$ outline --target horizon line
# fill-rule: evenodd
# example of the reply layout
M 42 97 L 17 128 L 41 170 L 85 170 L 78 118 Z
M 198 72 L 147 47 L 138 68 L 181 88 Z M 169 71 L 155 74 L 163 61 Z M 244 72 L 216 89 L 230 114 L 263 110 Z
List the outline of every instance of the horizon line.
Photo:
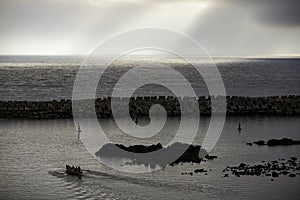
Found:
M 213 58 L 220 57 L 226 57 L 245 58 L 292 58 L 299 57 L 300 59 L 300 54 L 269 54 L 251 55 L 231 55 L 220 54 L 216 55 L 208 55 Z M 73 57 L 72 56 L 76 57 L 77 56 L 88 57 L 91 55 L 87 54 L 0 54 L 0 56 L 26 56 L 30 57 L 38 56 L 42 57 L 45 56 L 50 57 L 69 56 Z M 154 54 L 136 54 L 132 55 L 128 55 L 132 57 L 139 56 L 168 56 L 170 55 Z M 98 55 L 101 56 L 116 56 L 113 54 L 107 54 L 105 55 Z M 187 56 L 193 56 L 198 57 L 196 56 L 202 57 L 204 57 L 200 55 L 184 55 Z

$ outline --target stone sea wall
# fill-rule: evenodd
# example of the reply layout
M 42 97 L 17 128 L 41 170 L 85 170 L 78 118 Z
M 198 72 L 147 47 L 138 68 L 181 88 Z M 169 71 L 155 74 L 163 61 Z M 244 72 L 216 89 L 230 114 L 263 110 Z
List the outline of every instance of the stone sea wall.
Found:
M 227 115 L 300 115 L 300 96 L 289 95 L 291 96 L 258 97 L 238 97 L 234 96 L 230 97 L 226 97 L 227 101 Z M 38 101 L 0 101 L 0 118 L 15 118 L 38 119 L 72 118 L 72 100 L 54 100 L 52 101 L 46 101 L 42 102 Z M 180 101 L 190 101 L 190 98 L 181 98 L 160 96 L 158 97 L 139 97 L 127 99 L 125 98 L 116 98 L 113 100 L 117 102 L 128 101 L 129 103 L 129 108 L 131 116 L 145 116 L 149 115 L 149 108 L 156 103 L 165 107 L 168 116 L 178 116 L 181 114 L 180 107 Z M 80 108 L 76 111 L 83 116 L 89 116 L 96 110 L 97 117 L 102 118 L 111 117 L 111 98 L 102 98 L 104 99 L 90 100 L 86 100 L 76 101 L 75 103 Z M 221 97 L 200 97 L 196 99 L 199 104 L 199 108 L 201 115 L 210 115 L 212 110 L 219 110 L 211 106 L 211 98 L 217 99 Z M 192 107 L 187 112 L 191 114 L 196 111 Z M 92 100 L 96 104 L 90 104 Z M 92 109 L 90 105 L 96 105 Z

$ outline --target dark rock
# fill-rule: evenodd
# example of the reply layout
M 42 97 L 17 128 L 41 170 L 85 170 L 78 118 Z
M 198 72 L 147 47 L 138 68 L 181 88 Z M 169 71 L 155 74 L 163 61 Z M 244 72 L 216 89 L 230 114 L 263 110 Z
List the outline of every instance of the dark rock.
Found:
M 287 171 L 282 171 L 281 174 L 286 175 L 290 172 Z
M 296 145 L 300 144 L 300 141 L 293 140 L 288 138 L 283 138 L 278 140 L 276 139 L 272 139 L 267 142 L 266 145 L 270 146 L 285 145 Z
M 296 162 L 292 160 L 288 160 L 289 165 L 293 166 L 297 166 L 297 163 Z
M 265 145 L 265 141 L 261 140 L 258 141 L 252 143 L 255 143 L 253 144 L 261 145 Z
M 252 143 L 246 143 L 246 145 L 251 146 L 252 146 Z
M 288 175 L 290 176 L 288 177 L 296 177 L 296 174 L 292 173 Z
M 272 175 L 268 173 L 264 174 L 267 176 L 271 176 Z
M 207 172 L 207 170 L 203 169 L 197 169 L 193 171 L 196 173 L 200 173 Z
M 272 172 L 272 177 L 279 177 L 279 174 L 276 172 Z
M 223 171 L 223 172 L 230 171 L 236 176 L 238 177 L 243 175 L 252 176 L 268 176 L 277 177 L 280 175 L 286 175 L 291 174 L 292 171 L 295 176 L 297 176 L 296 175 L 295 171 L 299 171 L 300 170 L 300 166 L 297 166 L 297 163 L 294 161 L 298 159 L 296 158 L 292 158 L 294 159 L 288 160 L 285 162 L 280 162 L 280 164 L 277 160 L 266 162 L 260 162 L 263 164 L 259 164 L 253 165 L 251 166 L 244 163 L 242 163 L 237 166 L 227 166 Z
M 151 165 L 149 164 L 163 166 L 170 164 L 172 166 L 181 163 L 199 163 L 204 160 L 204 158 L 199 157 L 199 155 L 204 155 L 205 159 L 211 159 L 217 158 L 215 156 L 211 156 L 207 154 L 207 152 L 198 145 L 190 145 L 182 143 L 176 142 L 167 147 L 163 147 L 160 143 L 148 146 L 142 145 L 125 146 L 122 144 L 115 144 L 109 143 L 102 146 L 100 150 L 96 152 L 96 156 L 103 157 L 109 157 L 130 158 L 133 160 L 133 164 L 142 164 Z M 179 158 L 174 161 L 170 155 L 174 155 L 178 154 Z
M 293 161 L 296 161 L 298 159 L 295 157 L 291 157 L 289 158 Z
M 252 143 L 259 145 L 275 146 L 284 145 L 296 145 L 300 144 L 300 140 L 295 140 L 287 138 L 284 138 L 280 139 L 273 139 L 269 140 L 266 142 L 262 140 L 260 140 Z
M 243 168 L 247 165 L 245 163 L 241 163 L 238 167 L 239 168 Z
M 209 160 L 213 160 L 213 159 L 217 158 L 217 156 L 209 155 L 208 154 L 204 157 Z

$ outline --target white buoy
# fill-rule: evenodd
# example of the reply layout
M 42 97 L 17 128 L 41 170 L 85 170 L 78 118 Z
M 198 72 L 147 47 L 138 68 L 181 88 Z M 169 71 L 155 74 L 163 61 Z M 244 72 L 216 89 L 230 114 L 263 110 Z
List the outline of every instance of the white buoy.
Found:
M 79 122 L 78 121 L 78 126 L 77 130 L 78 134 L 78 139 L 80 137 L 80 133 L 81 131 Z

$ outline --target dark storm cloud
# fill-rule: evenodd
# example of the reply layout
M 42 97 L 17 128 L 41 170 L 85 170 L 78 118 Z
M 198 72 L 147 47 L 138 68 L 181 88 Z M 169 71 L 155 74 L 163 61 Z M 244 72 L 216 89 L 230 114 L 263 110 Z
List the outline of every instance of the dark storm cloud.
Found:
M 194 25 L 187 33 L 205 46 L 209 52 L 224 55 L 251 55 L 288 53 L 295 54 L 299 53 L 299 49 L 300 37 L 300 16 L 296 10 L 300 10 L 298 1 L 290 0 L 242 0 L 212 0 L 212 5 L 209 11 L 204 16 L 199 16 Z
M 197 0 L 200 1 L 205 1 L 210 2 L 221 5 L 227 7 L 233 6 L 244 11 L 251 13 L 253 18 L 258 22 L 270 25 L 289 26 L 300 26 L 300 0 Z M 176 1 L 184 1 L 188 3 L 195 2 L 195 0 L 155 0 L 153 1 L 165 3 Z
M 300 1 L 298 0 L 260 0 L 262 1 L 256 0 L 252 1 L 248 0 L 247 4 L 252 11 L 253 17 L 259 22 L 267 25 L 284 26 L 300 26 Z

